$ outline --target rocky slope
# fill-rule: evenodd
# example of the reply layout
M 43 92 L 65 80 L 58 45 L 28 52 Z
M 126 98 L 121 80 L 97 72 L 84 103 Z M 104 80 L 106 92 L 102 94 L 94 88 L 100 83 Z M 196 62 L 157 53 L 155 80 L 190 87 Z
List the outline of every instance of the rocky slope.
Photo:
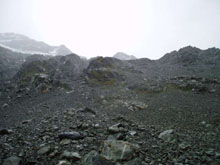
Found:
M 14 85 L 5 87 L 0 96 L 1 111 L 0 116 L 0 164 L 47 164 L 68 165 L 72 164 L 87 165 L 126 165 L 169 164 L 180 165 L 187 164 L 191 165 L 198 164 L 220 164 L 220 158 L 220 115 L 219 111 L 220 101 L 219 49 L 214 48 L 203 50 L 191 47 L 186 47 L 168 54 L 159 60 L 140 59 L 123 61 L 114 58 L 104 57 L 96 58 L 85 64 L 78 56 L 74 55 L 46 58 L 42 56 L 29 56 L 14 79 L 18 80 Z M 68 89 L 60 83 L 56 83 L 56 80 L 67 83 Z M 30 82 L 19 85 L 22 82 Z
M 31 56 L 28 54 L 16 53 L 2 47 L 0 47 L 0 82 L 7 81 L 5 80 L 10 80 L 16 73 L 20 68 L 21 66 L 24 62 L 26 58 L 26 57 Z
M 57 46 L 51 46 L 43 42 L 37 41 L 34 40 L 29 38 L 26 36 L 20 34 L 10 33 L 0 33 L 0 46 L 10 49 L 15 52 L 18 52 L 28 54 L 38 54 L 51 55 L 55 56 L 56 55 L 65 55 L 73 53 L 67 48 L 63 45 Z

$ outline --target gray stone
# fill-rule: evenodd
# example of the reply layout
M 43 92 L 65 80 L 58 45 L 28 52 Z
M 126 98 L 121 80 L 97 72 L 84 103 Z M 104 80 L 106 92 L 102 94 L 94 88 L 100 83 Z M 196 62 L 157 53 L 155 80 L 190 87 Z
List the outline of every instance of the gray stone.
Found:
M 108 141 L 104 141 L 102 149 L 101 155 L 108 160 L 113 161 L 122 161 L 127 160 L 127 161 L 132 159 L 134 151 L 136 150 L 135 146 L 125 141 L 117 140 L 106 140 Z
M 160 133 L 158 137 L 166 142 L 171 142 L 175 140 L 174 137 L 175 139 L 174 135 L 174 131 L 171 129 L 169 130 L 167 130 Z
M 84 109 L 79 111 L 79 112 L 90 113 L 94 115 L 96 115 L 96 112 L 90 108 L 87 107 L 85 108 Z
M 27 120 L 22 121 L 22 124 L 26 124 L 32 121 L 31 119 Z
M 113 125 L 108 128 L 108 131 L 111 133 L 117 133 L 123 130 L 122 124 L 120 123 Z
M 205 127 L 209 129 L 214 127 L 213 126 L 212 124 L 211 124 L 206 124 Z
M 85 138 L 78 132 L 74 131 L 73 131 L 71 132 L 65 132 L 58 135 L 59 138 L 62 139 L 66 139 L 77 140 Z
M 49 154 L 49 157 L 53 158 L 54 157 L 60 153 L 56 150 Z
M 71 165 L 71 163 L 65 160 L 60 160 L 57 165 Z
M 184 150 L 190 147 L 190 144 L 186 143 L 187 142 L 183 142 L 178 145 L 179 147 L 180 148 Z
M 215 157 L 219 159 L 220 157 L 220 152 L 215 152 Z
M 6 102 L 5 104 L 2 105 L 2 108 L 5 108 L 9 106 Z
M 116 164 L 106 159 L 100 155 L 95 151 L 92 151 L 90 152 L 83 157 L 81 164 L 84 165 L 114 165 Z
M 216 91 L 216 89 L 212 89 L 207 92 L 211 93 L 215 93 Z
M 80 157 L 79 153 L 75 152 L 64 151 L 62 155 L 62 158 L 70 159 L 76 161 L 81 159 L 81 155 Z
M 71 140 L 69 139 L 62 139 L 60 142 L 61 145 L 66 145 L 71 143 Z
M 206 151 L 205 152 L 206 154 L 210 156 L 215 155 L 214 150 L 213 148 L 210 148 Z
M 138 133 L 135 131 L 129 131 L 129 134 L 132 136 L 134 136 Z
M 43 147 L 37 151 L 37 154 L 42 155 L 47 154 L 51 151 L 51 147 L 48 145 Z
M 115 133 L 117 134 L 109 135 L 107 139 L 108 140 L 122 140 L 126 137 L 121 133 Z
M 19 165 L 21 161 L 21 159 L 20 158 L 16 156 L 13 156 L 8 158 L 4 161 L 3 165 Z

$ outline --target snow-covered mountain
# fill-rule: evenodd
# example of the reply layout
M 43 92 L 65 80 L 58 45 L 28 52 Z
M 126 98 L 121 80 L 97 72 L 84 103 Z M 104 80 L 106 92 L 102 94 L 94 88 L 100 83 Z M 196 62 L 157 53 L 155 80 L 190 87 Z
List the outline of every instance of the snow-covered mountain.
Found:
M 57 46 L 52 46 L 40 41 L 38 41 L 31 39 L 28 37 L 20 34 L 10 33 L 0 33 L 0 46 L 11 50 L 15 52 L 23 53 L 28 54 L 35 54 L 54 55 L 52 56 L 59 55 L 65 55 L 73 53 L 68 49 L 68 48 L 63 45 Z
M 132 60 L 136 59 L 136 57 L 132 55 L 128 55 L 122 52 L 120 52 L 116 53 L 113 57 L 121 60 Z

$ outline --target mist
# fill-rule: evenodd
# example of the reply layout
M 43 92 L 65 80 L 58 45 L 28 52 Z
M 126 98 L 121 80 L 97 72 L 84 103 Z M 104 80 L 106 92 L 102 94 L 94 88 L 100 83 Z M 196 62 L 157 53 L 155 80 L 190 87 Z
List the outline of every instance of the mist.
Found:
M 23 34 L 37 40 L 43 41 L 49 44 L 56 45 L 64 44 L 75 53 L 85 57 L 104 56 L 111 56 L 120 51 L 141 58 L 143 57 L 153 59 L 158 59 L 166 53 L 180 48 L 189 45 L 195 46 L 204 49 L 211 47 L 220 47 L 220 39 L 218 35 L 220 32 L 220 0 L 152 0 L 113 0 L 109 1 L 105 0 L 82 0 L 78 1 L 74 0 L 6 0 L 0 0 L 0 33 L 9 32 L 13 32 Z

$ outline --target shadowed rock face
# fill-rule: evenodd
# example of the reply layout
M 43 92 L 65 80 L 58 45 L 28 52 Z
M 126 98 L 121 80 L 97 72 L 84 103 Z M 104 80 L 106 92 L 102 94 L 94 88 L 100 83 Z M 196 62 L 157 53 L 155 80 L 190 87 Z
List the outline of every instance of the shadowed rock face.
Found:
M 74 54 L 70 54 L 72 55 L 62 56 L 50 57 L 50 58 L 39 55 L 29 57 L 25 63 L 22 66 L 18 73 L 16 74 L 15 79 L 19 80 L 20 81 L 30 81 L 35 74 L 46 74 L 51 78 L 55 80 L 61 80 L 59 81 L 66 80 L 72 80 L 77 78 L 83 71 L 88 65 L 88 61 L 83 60 L 78 56 Z
M 65 55 L 73 53 L 67 48 L 63 45 L 57 46 L 51 46 L 43 42 L 34 40 L 29 38 L 26 36 L 20 34 L 10 33 L 0 33 L 0 45 L 1 45 L 14 50 L 14 51 L 32 54 L 38 54 L 57 55 Z
M 1 47 L 0 48 L 0 82 L 11 79 L 16 73 L 18 71 L 25 60 L 26 57 L 31 56 L 28 54 L 16 53 L 9 50 L 5 48 Z
M 162 64 L 166 63 L 173 64 L 181 64 L 186 66 L 189 65 L 198 65 L 203 64 L 214 63 L 219 62 L 219 60 L 220 50 L 216 48 L 211 48 L 206 50 L 202 50 L 195 47 L 188 46 L 180 49 L 178 50 L 180 51 L 174 51 L 170 53 L 165 54 L 159 61 Z M 217 59 L 218 61 L 216 61 Z
M 96 83 L 106 85 L 113 85 L 119 81 L 121 81 L 123 80 L 123 76 L 120 72 L 121 67 L 124 65 L 123 62 L 117 59 L 111 58 L 107 58 L 99 57 L 94 59 L 93 59 L 90 63 L 88 67 L 85 71 L 85 73 L 87 77 L 88 82 L 92 83 Z

